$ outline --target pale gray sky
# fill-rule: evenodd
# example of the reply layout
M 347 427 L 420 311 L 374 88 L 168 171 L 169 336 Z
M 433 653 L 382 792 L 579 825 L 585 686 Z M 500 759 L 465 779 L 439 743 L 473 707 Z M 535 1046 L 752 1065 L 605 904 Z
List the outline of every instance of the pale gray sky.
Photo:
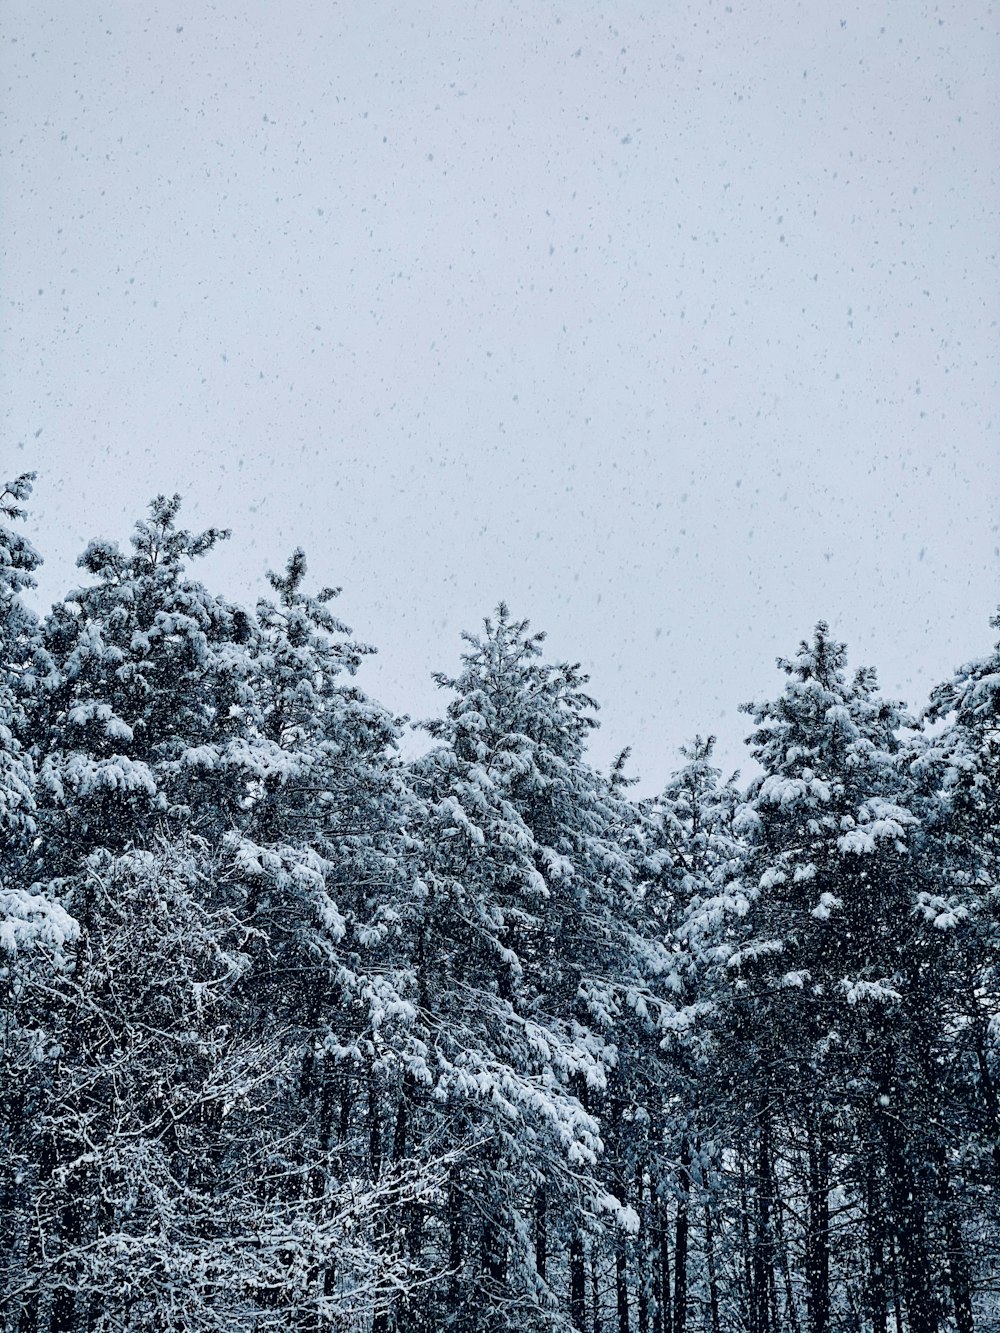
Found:
M 644 791 L 660 786 L 693 731 L 719 731 L 723 761 L 739 765 L 748 724 L 736 705 L 781 687 L 773 665 L 823 616 L 892 691 L 915 703 L 960 660 L 987 649 L 998 591 L 997 280 L 1000 23 L 995 6 L 978 0 L 666 4 L 387 0 L 179 3 L 7 0 L 3 25 L 3 449 L 6 471 L 39 470 L 30 531 L 47 558 L 42 593 L 50 600 L 77 580 L 72 560 L 91 535 L 125 536 L 153 493 L 181 491 L 190 525 L 231 525 L 235 536 L 202 570 L 213 587 L 249 601 L 296 544 L 305 545 L 315 581 L 343 583 L 339 612 L 381 652 L 360 679 L 377 698 L 419 718 L 442 706 L 428 673 L 456 667 L 461 628 L 474 628 L 500 597 L 548 633 L 552 654 L 584 661 L 603 710 L 593 754 L 602 763 L 630 743 Z

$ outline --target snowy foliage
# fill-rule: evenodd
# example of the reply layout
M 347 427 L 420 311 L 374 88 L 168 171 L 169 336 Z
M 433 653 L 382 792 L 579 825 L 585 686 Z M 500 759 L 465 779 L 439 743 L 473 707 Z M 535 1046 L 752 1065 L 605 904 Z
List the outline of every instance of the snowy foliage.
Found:
M 596 707 L 579 666 L 545 659 L 544 638 L 501 606 L 466 643 L 457 674 L 435 677 L 450 697 L 421 758 L 400 759 L 401 723 L 357 685 L 368 649 L 331 612 L 336 588 L 307 591 L 305 554 L 296 549 L 251 613 L 208 591 L 187 569 L 227 534 L 179 528 L 179 498 L 157 497 L 124 551 L 109 538 L 90 542 L 78 563 L 88 577 L 39 623 L 21 601 L 39 559 L 20 531 L 32 478 L 25 473 L 0 496 L 0 1163 L 0 1309 L 10 1333 L 429 1333 L 561 1333 L 617 1327 L 620 1333 L 817 1333 L 997 1330 L 1000 1238 L 1000 646 L 937 688 L 920 723 L 879 695 L 873 670 L 847 671 L 847 652 L 822 622 L 781 669 L 785 686 L 774 700 L 748 705 L 760 775 L 743 788 L 713 765 L 713 738 L 694 738 L 656 799 L 630 799 L 626 750 L 606 775 L 586 758 Z

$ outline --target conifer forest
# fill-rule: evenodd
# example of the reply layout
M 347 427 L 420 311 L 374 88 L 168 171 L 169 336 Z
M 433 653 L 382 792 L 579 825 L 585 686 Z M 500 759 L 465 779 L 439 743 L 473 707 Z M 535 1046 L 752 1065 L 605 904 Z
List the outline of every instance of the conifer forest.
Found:
M 79 558 L 79 585 L 41 617 L 25 601 L 40 559 L 31 540 L 31 473 L 6 483 L 0 539 L 0 1035 L 0 1325 L 5 1333 L 507 1333 L 968 1333 L 1000 1327 L 1000 650 L 960 667 L 912 709 L 888 697 L 822 621 L 776 667 L 772 697 L 745 705 L 751 780 L 718 771 L 711 737 L 692 737 L 656 799 L 635 796 L 626 753 L 605 773 L 587 761 L 596 706 L 579 667 L 547 657 L 544 636 L 501 604 L 442 666 L 440 708 L 417 758 L 399 752 L 406 723 L 363 692 L 365 655 L 296 549 L 253 607 L 238 606 L 199 582 L 198 559 L 228 534 L 186 530 L 179 498 L 157 497 L 123 541 L 93 540 Z

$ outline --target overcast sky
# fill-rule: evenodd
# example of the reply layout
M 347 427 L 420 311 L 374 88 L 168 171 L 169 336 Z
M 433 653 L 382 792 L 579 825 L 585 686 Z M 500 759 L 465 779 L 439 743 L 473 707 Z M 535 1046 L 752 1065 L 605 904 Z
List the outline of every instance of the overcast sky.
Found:
M 718 731 L 723 762 L 740 765 L 748 722 L 737 705 L 781 688 L 774 664 L 823 616 L 892 693 L 921 704 L 930 685 L 994 642 L 988 620 L 1000 599 L 997 315 L 1000 20 L 994 5 L 968 0 L 581 3 L 502 0 L 221 0 L 177 3 L 6 0 L 3 27 L 3 445 L 6 475 L 38 469 L 30 532 L 47 559 L 41 591 L 47 602 L 76 582 L 75 556 L 92 535 L 126 536 L 152 494 L 181 491 L 191 526 L 231 525 L 234 538 L 201 568 L 212 587 L 249 602 L 296 545 L 304 545 L 315 582 L 343 584 L 339 613 L 381 651 L 360 682 L 394 709 L 428 717 L 444 703 L 428 676 L 457 666 L 460 638 L 501 598 L 548 633 L 552 655 L 583 661 L 603 709 L 593 752 L 602 765 L 629 743 L 644 791 L 659 787 L 694 731 Z

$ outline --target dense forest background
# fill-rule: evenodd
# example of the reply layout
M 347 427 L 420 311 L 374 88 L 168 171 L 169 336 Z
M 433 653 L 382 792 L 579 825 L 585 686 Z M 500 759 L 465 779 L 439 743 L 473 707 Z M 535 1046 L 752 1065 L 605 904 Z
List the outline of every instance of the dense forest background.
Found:
M 546 660 L 542 637 L 501 607 L 466 644 L 421 757 L 405 762 L 396 747 L 404 726 L 355 684 L 364 656 L 295 552 L 252 612 L 208 591 L 187 568 L 227 534 L 178 527 L 179 499 L 156 498 L 125 548 L 95 540 L 79 559 L 84 582 L 39 621 L 21 599 L 40 560 L 23 532 L 29 473 L 6 484 L 0 540 L 0 964 L 0 1306 L 11 1333 L 267 1333 L 584 1330 L 588 1333 L 958 1333 L 1000 1329 L 1000 649 L 941 684 L 919 716 L 879 694 L 873 670 L 848 671 L 846 651 L 822 622 L 781 668 L 774 698 L 746 706 L 759 776 L 744 787 L 715 769 L 712 739 L 693 738 L 657 799 L 631 797 L 626 755 L 604 774 L 586 760 L 595 707 L 578 666 Z

